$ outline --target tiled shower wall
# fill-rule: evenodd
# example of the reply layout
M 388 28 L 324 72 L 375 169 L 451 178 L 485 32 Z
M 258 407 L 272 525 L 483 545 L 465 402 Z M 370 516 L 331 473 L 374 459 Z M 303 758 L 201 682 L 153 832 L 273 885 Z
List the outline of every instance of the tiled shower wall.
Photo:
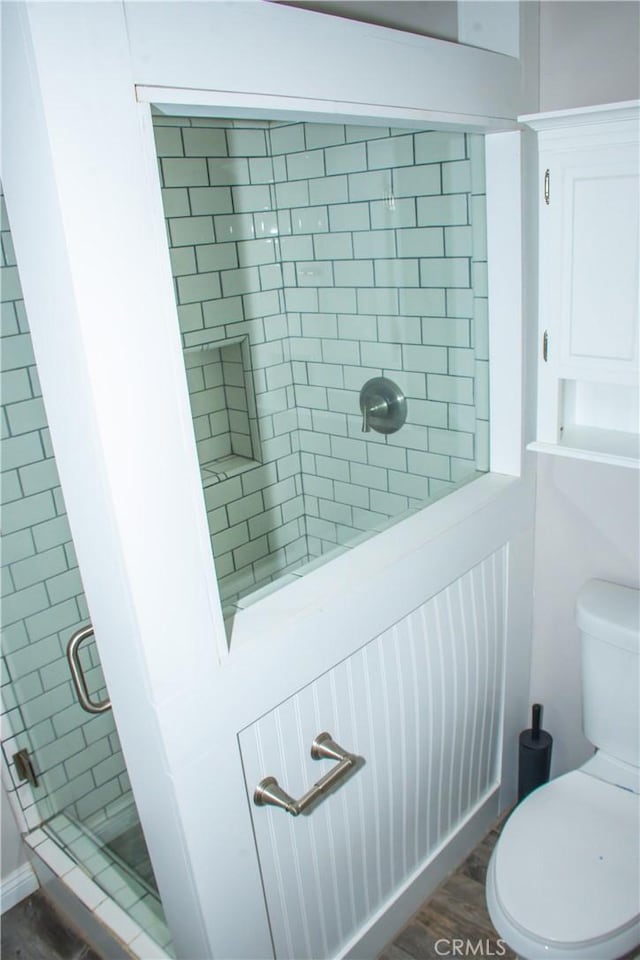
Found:
M 69 636 L 89 619 L 48 430 L 4 202 L 2 196 L 1 247 L 2 339 L 1 343 L 2 457 L 2 654 L 3 758 L 9 769 L 13 786 L 30 827 L 73 803 L 68 812 L 81 819 L 100 814 L 129 791 L 128 779 L 111 713 L 91 717 L 77 703 L 64 653 Z M 17 750 L 29 749 L 40 783 L 33 791 L 20 784 L 12 759 Z M 90 642 L 86 662 L 88 680 L 98 699 L 104 694 L 95 646 Z
M 421 132 L 344 125 L 223 121 L 157 116 L 156 134 L 180 322 L 185 348 L 246 335 L 250 340 L 262 465 L 205 490 L 217 569 L 223 596 L 245 591 L 282 571 L 382 525 L 488 466 L 488 369 L 483 138 L 459 133 Z M 395 380 L 408 398 L 408 422 L 396 435 L 362 434 L 358 397 L 365 380 L 383 375 Z
M 251 370 L 245 371 L 253 386 L 259 439 L 253 468 L 204 489 L 219 584 L 224 598 L 245 592 L 308 557 L 295 395 L 289 352 L 289 329 L 285 309 L 282 271 L 277 243 L 279 232 L 273 181 L 273 163 L 268 154 L 268 126 L 249 127 L 199 125 L 197 120 L 156 117 L 156 138 L 163 188 L 163 196 L 182 338 L 185 349 L 248 337 Z M 193 413 L 199 412 L 200 378 L 187 371 Z M 196 440 L 203 428 L 195 417 Z

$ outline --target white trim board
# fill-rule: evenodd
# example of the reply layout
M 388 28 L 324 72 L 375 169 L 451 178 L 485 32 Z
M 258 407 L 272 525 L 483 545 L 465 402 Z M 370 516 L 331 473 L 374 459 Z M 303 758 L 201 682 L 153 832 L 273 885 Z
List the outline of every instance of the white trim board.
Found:
M 637 119 L 640 106 L 640 100 L 631 100 L 616 103 L 529 114 L 518 117 L 518 121 L 538 131 L 550 130 L 606 122 L 614 122 L 630 119 Z
M 198 90 L 140 85 L 136 87 L 136 99 L 142 103 L 151 103 L 156 111 L 170 116 L 261 119 L 269 120 L 355 123 L 387 126 L 391 116 L 395 127 L 453 130 L 483 133 L 518 130 L 518 123 L 510 118 L 494 117 L 482 117 L 471 114 L 395 106 L 387 107 L 389 117 L 382 116 L 379 104 L 270 95 L 255 93 L 248 94 L 225 91 Z

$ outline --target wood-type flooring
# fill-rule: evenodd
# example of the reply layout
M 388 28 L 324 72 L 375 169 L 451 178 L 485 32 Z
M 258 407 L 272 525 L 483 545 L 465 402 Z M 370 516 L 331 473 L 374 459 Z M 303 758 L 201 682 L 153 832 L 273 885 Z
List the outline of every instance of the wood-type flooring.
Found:
M 2 960 L 106 960 L 93 951 L 66 923 L 42 893 L 38 891 L 22 901 L 3 914 L 1 922 L 1 952 Z
M 499 937 L 489 918 L 485 898 L 485 886 L 488 863 L 506 816 L 472 852 L 459 868 L 437 889 L 379 956 L 376 960 L 440 960 L 444 957 L 471 958 L 502 958 L 512 960 L 517 956 Z M 618 960 L 640 960 L 640 948 L 635 948 Z
M 516 955 L 506 946 L 492 926 L 485 903 L 485 883 L 488 863 L 499 834 L 499 828 L 494 828 L 472 852 L 460 867 L 437 889 L 380 955 L 377 960 L 440 960 L 444 957 L 501 957 L 505 960 L 514 960 Z
M 486 909 L 484 891 L 488 861 L 499 834 L 499 829 L 494 827 L 464 862 L 431 896 L 376 960 L 439 960 L 444 956 L 474 957 L 502 957 L 506 960 L 514 960 L 515 955 L 499 938 L 491 923 Z M 98 955 L 71 930 L 39 891 L 2 915 L 1 960 L 109 960 Z M 620 960 L 640 960 L 640 950 L 635 949 Z

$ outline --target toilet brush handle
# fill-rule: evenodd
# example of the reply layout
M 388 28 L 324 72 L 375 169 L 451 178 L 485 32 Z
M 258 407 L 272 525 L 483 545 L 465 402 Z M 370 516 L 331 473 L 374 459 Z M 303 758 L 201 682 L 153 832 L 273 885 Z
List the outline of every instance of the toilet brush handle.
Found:
M 540 740 L 541 711 L 541 704 L 535 703 L 532 707 L 532 740 Z

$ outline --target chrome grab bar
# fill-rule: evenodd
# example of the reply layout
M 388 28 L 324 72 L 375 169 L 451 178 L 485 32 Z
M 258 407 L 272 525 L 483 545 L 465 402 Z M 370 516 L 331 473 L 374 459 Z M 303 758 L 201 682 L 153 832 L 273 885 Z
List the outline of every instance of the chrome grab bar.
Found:
M 354 770 L 360 758 L 346 751 L 334 741 L 329 733 L 323 732 L 316 737 L 311 748 L 311 758 L 316 759 L 330 759 L 339 760 L 338 764 L 310 788 L 299 800 L 295 800 L 281 788 L 274 777 L 270 776 L 263 779 L 256 788 L 254 794 L 254 803 L 259 806 L 272 805 L 279 807 L 294 816 L 304 812 L 332 788 Z
M 84 640 L 93 635 L 94 631 L 91 625 L 76 631 L 69 640 L 66 651 L 73 682 L 80 705 L 86 711 L 93 714 L 99 714 L 111 709 L 111 703 L 109 699 L 97 702 L 92 700 L 87 685 L 79 657 L 79 647 Z

